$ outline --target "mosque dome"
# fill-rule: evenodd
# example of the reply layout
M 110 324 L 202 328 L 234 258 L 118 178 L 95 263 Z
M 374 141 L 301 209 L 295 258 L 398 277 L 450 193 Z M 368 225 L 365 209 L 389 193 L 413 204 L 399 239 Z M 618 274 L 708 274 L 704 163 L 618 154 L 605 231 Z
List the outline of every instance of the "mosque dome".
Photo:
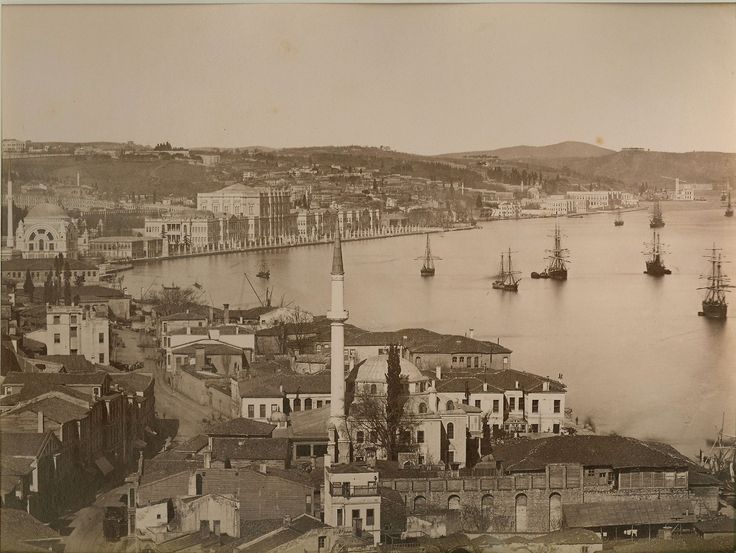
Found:
M 31 209 L 29 211 L 25 218 L 28 219 L 37 218 L 41 219 L 56 218 L 63 218 L 68 219 L 69 217 L 62 207 L 58 205 L 49 203 L 42 203 L 35 206 Z
M 386 355 L 379 355 L 365 359 L 357 368 L 357 372 L 355 378 L 355 382 L 385 383 L 388 370 L 388 359 Z M 401 376 L 405 378 L 410 382 L 416 382 L 428 380 L 411 361 L 400 357 Z

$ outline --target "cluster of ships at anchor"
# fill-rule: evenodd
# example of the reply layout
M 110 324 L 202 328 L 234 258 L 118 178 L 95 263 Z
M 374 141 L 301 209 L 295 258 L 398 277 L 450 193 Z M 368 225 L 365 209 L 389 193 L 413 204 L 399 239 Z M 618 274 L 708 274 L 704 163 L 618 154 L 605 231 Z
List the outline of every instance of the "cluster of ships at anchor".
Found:
M 706 257 L 709 263 L 710 274 L 700 277 L 707 281 L 707 285 L 697 289 L 706 291 L 701 310 L 698 315 L 713 319 L 727 319 L 727 303 L 725 294 L 732 288 L 728 278 L 722 271 L 722 259 L 721 250 L 713 245 Z M 569 250 L 562 247 L 562 235 L 559 224 L 555 222 L 553 237 L 553 248 L 548 251 L 548 265 L 542 272 L 531 272 L 531 279 L 550 279 L 564 282 L 568 276 Z M 512 260 L 512 250 L 508 249 L 500 254 L 500 269 L 492 283 L 492 288 L 503 291 L 518 292 L 521 272 L 515 269 Z M 659 232 L 654 230 L 651 242 L 645 244 L 647 249 L 643 252 L 646 257 L 644 274 L 656 277 L 668 276 L 673 272 L 665 266 L 663 258 L 664 251 Z M 416 258 L 424 261 L 420 273 L 422 277 L 435 276 L 434 260 L 441 259 L 432 254 L 429 235 L 427 235 L 424 257 Z M 653 205 L 649 228 L 656 229 L 666 226 L 659 201 Z M 625 224 L 619 209 L 614 224 L 617 228 Z M 733 213 L 730 192 L 725 216 L 731 217 Z

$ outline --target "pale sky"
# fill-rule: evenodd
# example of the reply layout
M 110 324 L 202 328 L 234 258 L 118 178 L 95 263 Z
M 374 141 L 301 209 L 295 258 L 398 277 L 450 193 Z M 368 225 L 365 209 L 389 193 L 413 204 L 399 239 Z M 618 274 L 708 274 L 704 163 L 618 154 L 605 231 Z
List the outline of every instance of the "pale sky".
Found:
M 168 139 L 173 145 L 232 147 L 243 146 L 388 145 L 398 150 L 426 154 L 578 140 L 615 148 L 634 146 L 671 151 L 712 150 L 736 152 L 736 5 L 257 5 L 181 6 L 2 6 L 2 135 L 6 138 L 75 141 L 112 140 L 151 144 Z

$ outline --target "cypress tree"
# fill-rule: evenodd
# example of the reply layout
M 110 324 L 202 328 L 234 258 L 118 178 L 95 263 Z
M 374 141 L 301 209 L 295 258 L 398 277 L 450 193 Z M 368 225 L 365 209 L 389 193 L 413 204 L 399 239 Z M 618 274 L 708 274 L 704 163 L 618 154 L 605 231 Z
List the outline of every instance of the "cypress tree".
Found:
M 23 287 L 24 291 L 29 298 L 29 300 L 32 304 L 34 295 L 34 290 L 35 288 L 32 279 L 31 274 L 29 270 L 26 271 L 24 286 Z
M 387 445 L 386 443 L 387 454 L 390 460 L 396 460 L 398 451 L 397 450 L 398 433 L 400 429 L 400 425 L 403 415 L 404 396 L 400 373 L 401 371 L 399 349 L 397 345 L 391 345 L 388 350 L 387 371 L 386 379 L 387 383 L 386 417 L 387 437 Z

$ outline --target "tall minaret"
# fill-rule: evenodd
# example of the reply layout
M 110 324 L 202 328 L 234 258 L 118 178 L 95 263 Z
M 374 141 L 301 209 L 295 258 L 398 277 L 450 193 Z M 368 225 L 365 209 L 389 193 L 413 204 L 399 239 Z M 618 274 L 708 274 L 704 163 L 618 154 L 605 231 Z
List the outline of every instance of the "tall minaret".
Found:
M 331 308 L 326 317 L 331 321 L 331 393 L 330 416 L 328 424 L 329 441 L 328 446 L 328 453 L 333 463 L 350 463 L 350 441 L 347 431 L 346 423 L 345 400 L 344 347 L 344 323 L 348 318 L 349 314 L 344 308 L 344 273 L 339 225 L 336 225 L 331 276 Z
M 14 248 L 14 235 L 15 231 L 13 217 L 13 201 L 12 178 L 8 169 L 8 184 L 7 207 L 7 235 L 6 244 L 8 248 Z

